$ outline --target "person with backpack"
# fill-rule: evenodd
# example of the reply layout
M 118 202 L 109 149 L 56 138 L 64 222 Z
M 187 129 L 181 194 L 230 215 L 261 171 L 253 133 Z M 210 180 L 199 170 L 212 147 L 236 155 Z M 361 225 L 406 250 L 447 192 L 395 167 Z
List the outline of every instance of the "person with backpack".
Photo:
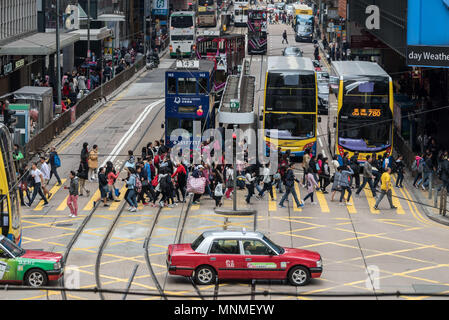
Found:
M 314 176 L 315 181 L 319 181 L 318 176 L 319 167 L 316 156 L 312 155 L 309 162 L 309 169 L 311 169 Z M 306 188 L 307 188 L 307 185 L 303 186 Z
M 182 201 L 184 204 L 185 200 L 186 191 L 187 177 L 187 173 L 184 165 L 180 162 L 176 164 L 176 169 L 174 173 L 172 175 L 172 179 L 175 179 L 176 185 L 176 194 L 178 202 L 179 204 L 181 201 L 180 196 L 180 192 L 182 196 Z
M 311 203 L 312 205 L 316 205 L 318 203 L 314 202 L 314 201 L 313 197 L 315 189 L 318 188 L 318 184 L 314 178 L 313 173 L 313 171 L 310 167 L 309 170 L 307 177 L 307 187 L 308 193 L 300 203 L 301 208 L 302 207 L 305 205 L 305 201 L 309 198 L 311 199 Z
M 429 184 L 429 180 L 432 178 L 433 170 L 433 165 L 431 152 L 426 155 L 426 159 L 424 160 L 423 167 L 423 176 L 417 184 L 419 186 L 420 184 L 424 192 Z M 422 182 L 422 186 L 421 184 Z
M 333 203 L 336 192 L 339 191 L 341 192 L 341 187 L 339 183 L 340 183 L 341 179 L 341 175 L 342 167 L 340 166 L 338 166 L 333 176 L 333 184 L 331 190 L 332 194 L 331 195 L 331 200 Z
M 98 180 L 99 186 L 100 196 L 97 200 L 93 201 L 93 205 L 95 208 L 96 203 L 102 200 L 103 200 L 104 206 L 105 207 L 110 207 L 107 203 L 108 186 L 108 182 L 107 178 L 105 174 L 105 169 L 104 167 L 100 167 L 98 171 Z
M 397 175 L 396 187 L 399 188 L 403 188 L 402 182 L 403 183 L 405 167 L 403 161 L 403 156 L 401 155 L 399 155 L 395 162 L 395 170 L 398 176 Z
M 50 150 L 49 158 L 50 168 L 50 175 L 49 182 L 54 174 L 58 182 L 58 184 L 56 185 L 60 186 L 61 184 L 61 180 L 57 171 L 57 167 L 58 169 L 61 165 L 61 161 L 59 156 L 54 146 L 52 146 Z
M 372 172 L 372 157 L 369 155 L 367 155 L 363 170 L 363 181 L 359 188 L 357 189 L 356 194 L 358 196 L 362 190 L 363 190 L 367 183 L 370 187 L 372 194 L 372 195 L 375 199 L 376 195 L 376 189 L 374 188 L 373 181 L 374 176 Z
M 251 198 L 254 193 L 254 184 L 256 179 L 255 172 L 252 170 L 248 170 L 245 175 L 245 185 L 248 191 L 248 193 L 246 197 L 246 202 L 249 206 L 251 204 L 250 201 Z
M 318 179 L 316 180 L 319 184 L 320 188 L 322 187 L 324 180 L 324 176 L 322 176 L 323 170 L 323 154 L 321 153 L 319 153 L 316 160 L 318 165 L 317 168 L 318 168 L 317 173 L 317 175 Z
M 77 175 L 79 179 L 79 196 L 83 196 L 83 189 L 86 193 L 88 197 L 90 193 L 90 190 L 86 189 L 85 184 L 86 180 L 88 180 L 88 169 L 87 162 L 83 161 L 81 161 L 78 170 Z
M 136 212 L 137 210 L 138 205 L 136 200 L 137 194 L 135 188 L 136 190 L 136 172 L 134 168 L 132 167 L 128 167 L 129 176 L 128 177 L 125 181 L 126 181 L 127 189 L 128 191 L 126 196 L 126 200 L 130 206 L 127 210 L 131 212 Z
M 422 178 L 423 168 L 423 159 L 420 154 L 415 155 L 415 159 L 412 165 L 412 171 L 417 172 L 416 176 L 413 182 L 413 186 L 416 188 L 418 188 L 419 187 L 415 184 Z
M 350 198 L 352 194 L 352 192 L 350 186 L 351 176 L 355 173 L 349 165 L 347 166 L 342 168 L 340 177 L 339 186 L 341 187 L 340 204 L 341 205 L 345 205 L 349 206 L 353 204 L 350 203 Z M 348 193 L 348 196 L 346 202 L 346 203 L 341 202 L 343 201 L 345 195 L 345 191 L 349 192 Z
M 294 186 L 295 180 L 298 184 L 300 182 L 299 181 L 295 176 L 293 171 L 294 167 L 294 166 L 293 162 L 289 167 L 286 174 L 285 184 L 286 188 L 286 191 L 283 196 L 281 200 L 280 199 L 279 207 L 284 208 L 286 207 L 283 205 L 284 201 L 288 199 L 288 195 L 291 193 L 295 201 L 298 208 L 300 207 L 300 202 L 298 199 Z
M 143 205 L 148 205 L 145 198 L 145 194 L 144 190 L 143 183 L 146 177 L 145 169 L 144 171 L 143 169 L 143 165 L 139 162 L 136 166 L 136 189 L 135 189 L 137 196 L 137 203 L 142 202 Z
M 166 167 L 162 167 L 158 176 L 159 187 L 162 194 L 162 198 L 160 202 L 160 206 L 163 207 L 164 205 L 168 205 L 170 207 L 174 207 L 173 190 L 171 179 L 168 168 Z M 168 204 L 170 199 L 172 200 L 172 204 Z
M 323 163 L 322 165 L 323 167 L 321 176 L 323 177 L 323 182 L 321 186 L 321 190 L 323 194 L 327 194 L 328 193 L 326 190 L 327 187 L 330 183 L 330 169 L 327 156 L 323 158 Z
M 270 193 L 271 201 L 274 201 L 273 191 L 272 178 L 270 174 L 269 163 L 266 164 L 265 164 L 262 171 L 262 175 L 263 179 L 262 180 L 263 184 L 263 188 L 259 191 L 258 198 L 258 199 L 262 199 L 266 190 Z

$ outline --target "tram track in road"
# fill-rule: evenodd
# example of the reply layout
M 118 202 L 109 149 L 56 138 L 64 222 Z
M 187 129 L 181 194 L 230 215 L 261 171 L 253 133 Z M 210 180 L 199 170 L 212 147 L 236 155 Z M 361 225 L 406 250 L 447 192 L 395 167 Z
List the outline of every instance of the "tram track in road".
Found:
M 123 203 L 120 209 L 114 218 L 113 221 L 107 230 L 103 239 L 98 249 L 95 264 L 95 276 L 97 288 L 101 289 L 100 272 L 101 258 L 104 250 L 124 210 L 125 204 Z M 96 204 L 82 222 L 70 240 L 63 257 L 64 267 L 66 267 L 71 252 L 74 246 L 80 239 L 81 235 L 85 233 L 89 224 L 97 211 L 100 205 Z M 148 112 L 145 115 L 137 119 L 133 126 L 130 127 L 129 135 L 125 134 L 116 146 L 116 148 L 120 145 L 122 149 L 129 139 L 141 125 L 145 119 L 147 115 L 151 112 L 152 108 L 157 106 L 158 102 L 157 101 L 153 104 L 149 104 L 144 112 Z M 161 104 L 155 115 L 143 132 L 132 150 L 136 151 L 152 126 L 160 113 L 164 109 L 164 104 Z M 60 280 L 60 285 L 65 287 L 65 280 L 64 275 Z M 67 300 L 67 294 L 62 290 L 61 295 L 63 300 Z M 100 291 L 100 298 L 104 299 L 103 295 Z M 120 171 L 124 166 L 124 162 L 121 166 Z M 109 158 L 105 160 L 114 160 Z

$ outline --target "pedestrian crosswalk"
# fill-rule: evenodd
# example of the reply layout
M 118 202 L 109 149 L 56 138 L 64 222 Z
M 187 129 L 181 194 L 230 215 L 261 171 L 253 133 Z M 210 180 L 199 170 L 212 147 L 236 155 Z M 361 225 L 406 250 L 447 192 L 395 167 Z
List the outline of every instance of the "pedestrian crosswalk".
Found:
M 376 200 L 373 196 L 370 189 L 366 187 L 359 196 L 355 196 L 355 190 L 353 190 L 353 194 L 349 205 L 340 206 L 339 198 L 340 194 L 336 194 L 335 201 L 331 201 L 330 194 L 325 194 L 320 191 L 314 192 L 314 200 L 317 204 L 312 206 L 310 200 L 307 200 L 304 207 L 297 207 L 292 195 L 287 196 L 289 201 L 284 202 L 285 206 L 290 205 L 291 210 L 298 213 L 305 212 L 313 209 L 313 211 L 328 214 L 338 211 L 347 210 L 349 214 L 366 213 L 377 215 L 390 208 L 387 201 L 382 202 L 378 211 L 374 207 Z M 273 201 L 267 192 L 262 200 L 257 200 L 253 197 L 250 204 L 258 210 L 266 210 L 273 212 L 286 209 L 278 207 L 283 194 L 273 187 Z M 61 192 L 67 192 L 62 185 L 67 181 L 63 178 L 61 186 L 54 185 L 50 191 L 53 195 L 50 200 L 50 210 L 58 212 L 68 211 L 67 201 L 68 195 L 61 197 Z M 78 197 L 78 206 L 80 211 L 89 211 L 93 209 L 93 202 L 101 198 L 99 189 L 87 196 Z M 210 201 L 208 196 L 203 196 L 199 204 L 192 205 L 190 211 L 206 210 L 213 210 L 216 202 Z M 109 202 L 109 207 L 105 207 L 101 206 L 103 210 L 114 211 L 118 210 L 123 203 L 126 192 L 125 184 L 120 190 L 120 194 L 117 198 L 121 202 Z M 397 209 L 392 210 L 395 214 L 402 215 L 406 214 L 404 207 L 406 200 L 397 198 L 397 192 L 393 189 L 393 202 Z M 238 207 L 243 207 L 247 206 L 245 201 L 246 191 L 238 191 L 238 197 L 237 201 Z M 298 184 L 295 184 L 295 190 L 299 200 L 303 199 L 308 192 Z M 24 208 L 23 211 L 31 210 L 35 212 L 46 210 L 42 199 L 35 208 Z M 232 208 L 232 196 L 229 201 L 223 196 L 223 206 L 227 208 Z M 139 203 L 139 209 L 147 208 Z M 58 196 L 54 195 L 58 192 Z

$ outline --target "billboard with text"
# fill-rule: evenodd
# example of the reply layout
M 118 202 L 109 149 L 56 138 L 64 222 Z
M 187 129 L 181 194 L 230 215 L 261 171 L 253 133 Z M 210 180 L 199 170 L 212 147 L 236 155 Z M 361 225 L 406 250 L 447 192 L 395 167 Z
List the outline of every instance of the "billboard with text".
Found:
M 407 64 L 411 66 L 448 67 L 449 67 L 449 0 L 408 0 L 407 31 Z

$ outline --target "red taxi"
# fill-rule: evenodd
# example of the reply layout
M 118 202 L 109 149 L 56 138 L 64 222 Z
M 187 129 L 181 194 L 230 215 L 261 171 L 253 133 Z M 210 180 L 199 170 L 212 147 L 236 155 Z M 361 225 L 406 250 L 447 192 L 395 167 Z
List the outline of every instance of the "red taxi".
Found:
M 213 283 L 217 277 L 221 279 L 287 279 L 293 286 L 302 286 L 308 284 L 311 278 L 317 278 L 321 276 L 322 270 L 322 261 L 319 253 L 311 251 L 293 248 L 284 248 L 275 244 L 260 232 L 248 232 L 244 231 L 209 231 L 202 233 L 192 244 L 169 244 L 167 255 L 167 266 L 170 274 L 191 277 L 199 284 L 204 285 Z

